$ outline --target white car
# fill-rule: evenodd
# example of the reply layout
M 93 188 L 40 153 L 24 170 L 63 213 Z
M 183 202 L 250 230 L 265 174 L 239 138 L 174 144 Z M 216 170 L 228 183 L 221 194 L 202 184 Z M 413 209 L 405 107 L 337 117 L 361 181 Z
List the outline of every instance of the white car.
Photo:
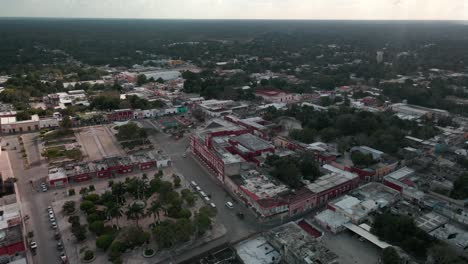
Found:
M 197 187 L 198 185 L 195 181 L 191 181 L 191 185 L 194 187 Z
M 53 210 L 51 206 L 48 206 L 47 208 L 47 212 L 50 212 L 48 213 L 53 212 Z
M 47 192 L 48 189 L 46 188 L 48 187 L 42 186 L 42 192 Z
M 202 191 L 200 191 L 200 195 L 203 197 L 207 197 L 207 194 Z
M 210 198 L 208 197 L 204 197 L 204 199 L 208 204 L 210 202 Z
M 37 243 L 35 241 L 31 241 L 30 244 L 30 248 L 33 250 L 37 249 Z
M 57 225 L 55 221 L 51 223 L 52 230 L 53 229 L 57 229 Z
M 233 209 L 234 206 L 233 203 L 228 201 L 228 203 L 227 201 L 225 205 L 227 205 L 225 206 L 231 209 Z
M 216 205 L 214 203 L 210 203 L 210 205 L 212 208 L 216 208 Z
M 198 186 L 195 187 L 196 191 L 201 192 L 201 188 Z

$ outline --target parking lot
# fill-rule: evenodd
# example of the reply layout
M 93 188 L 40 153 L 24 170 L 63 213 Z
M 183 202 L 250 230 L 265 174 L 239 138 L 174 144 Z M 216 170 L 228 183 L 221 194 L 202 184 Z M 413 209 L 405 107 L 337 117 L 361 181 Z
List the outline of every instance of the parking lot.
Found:
M 322 239 L 323 244 L 339 256 L 339 263 L 346 264 L 356 264 L 365 263 L 374 264 L 379 263 L 380 254 L 381 250 L 376 246 L 365 240 L 360 241 L 358 236 L 353 234 L 349 231 L 346 230 L 341 233 L 336 235 L 326 233 Z
M 85 157 L 85 160 L 97 160 L 102 158 L 115 156 L 124 155 L 124 153 L 120 146 L 117 142 L 113 133 L 108 125 L 102 125 L 98 126 L 94 126 L 81 128 L 80 130 L 75 132 L 75 135 L 83 153 Z

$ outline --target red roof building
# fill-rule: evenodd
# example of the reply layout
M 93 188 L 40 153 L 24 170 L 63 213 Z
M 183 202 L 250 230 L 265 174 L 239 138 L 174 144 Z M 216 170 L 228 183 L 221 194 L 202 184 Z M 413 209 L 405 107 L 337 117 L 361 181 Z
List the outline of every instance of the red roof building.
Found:
M 275 89 L 260 89 L 255 91 L 255 94 L 257 97 L 261 97 L 264 101 L 274 103 L 292 103 L 297 101 L 297 99 L 295 95 L 281 90 Z

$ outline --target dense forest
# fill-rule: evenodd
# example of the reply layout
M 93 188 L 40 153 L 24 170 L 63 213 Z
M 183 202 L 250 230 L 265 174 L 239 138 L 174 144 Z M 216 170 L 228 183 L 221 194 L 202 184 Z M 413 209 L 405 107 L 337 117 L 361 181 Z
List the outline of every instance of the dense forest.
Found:
M 0 19 L 0 58 L 0 72 L 10 72 L 28 64 L 60 63 L 68 60 L 70 56 L 79 61 L 92 65 L 107 65 L 128 66 L 165 55 L 201 63 L 216 59 L 221 61 L 242 54 L 266 57 L 282 58 L 285 54 L 300 52 L 301 56 L 296 57 L 293 61 L 279 62 L 274 65 L 253 64 L 246 66 L 256 70 L 268 67 L 281 67 L 288 63 L 300 64 L 313 62 L 319 64 L 337 63 L 343 60 L 339 53 L 353 53 L 358 59 L 375 58 L 375 51 L 385 49 L 389 60 L 402 51 L 418 50 L 417 57 L 407 61 L 400 59 L 395 65 L 397 72 L 405 72 L 414 70 L 421 66 L 427 68 L 436 67 L 450 69 L 463 69 L 468 61 L 468 39 L 461 37 L 467 35 L 468 29 L 466 25 L 449 22 L 442 22 L 328 21 L 249 21 L 221 20 L 217 21 L 203 20 L 95 20 L 73 19 Z M 365 64 L 360 66 L 362 71 L 375 76 L 385 76 L 384 68 Z M 338 46 L 336 51 L 323 48 L 332 43 Z M 325 55 L 326 60 L 316 59 L 321 55 Z

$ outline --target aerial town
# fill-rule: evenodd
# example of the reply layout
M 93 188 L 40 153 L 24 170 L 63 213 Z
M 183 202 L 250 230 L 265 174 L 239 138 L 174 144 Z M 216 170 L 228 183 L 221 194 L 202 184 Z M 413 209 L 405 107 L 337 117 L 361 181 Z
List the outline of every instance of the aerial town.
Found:
M 124 56 L 112 64 L 90 63 L 61 49 L 38 46 L 31 47 L 53 61 L 33 70 L 23 67 L 20 74 L 0 67 L 0 173 L 1 177 L 0 230 L 0 263 L 201 263 L 275 264 L 434 263 L 468 263 L 468 66 L 444 65 L 440 67 L 402 66 L 407 61 L 437 44 L 428 43 L 413 50 L 403 51 L 384 46 L 363 56 L 347 44 L 331 42 L 314 46 L 314 63 L 304 63 L 311 50 L 287 47 L 278 56 L 252 53 L 238 46 L 239 53 L 227 52 L 237 43 L 176 42 L 166 45 L 167 55 L 146 54 L 144 50 L 132 50 L 138 58 L 149 58 L 129 66 Z M 214 52 L 211 56 L 201 55 L 196 59 L 168 53 L 196 47 Z M 215 47 L 227 51 L 217 55 Z

